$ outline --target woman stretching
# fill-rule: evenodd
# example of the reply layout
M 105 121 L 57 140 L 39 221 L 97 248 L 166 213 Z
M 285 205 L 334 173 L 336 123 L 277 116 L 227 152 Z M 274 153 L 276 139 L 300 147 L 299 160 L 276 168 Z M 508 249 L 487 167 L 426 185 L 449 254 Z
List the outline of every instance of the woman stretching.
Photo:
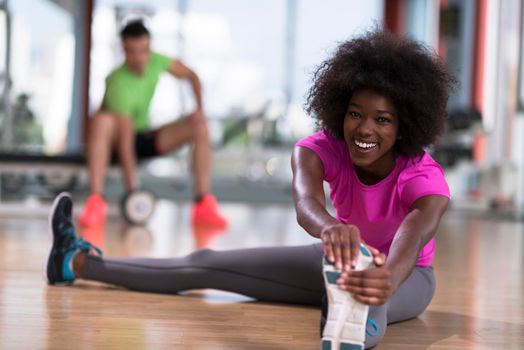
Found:
M 47 263 L 47 279 L 50 284 L 71 283 L 78 278 L 103 282 L 145 292 L 172 293 L 193 289 L 213 288 L 240 293 L 262 301 L 323 306 L 321 349 L 359 349 L 373 347 L 382 339 L 389 323 L 406 320 L 420 315 L 430 303 L 435 289 L 435 277 L 431 266 L 435 249 L 434 237 L 449 200 L 449 190 L 441 168 L 424 149 L 434 143 L 443 130 L 446 116 L 446 105 L 452 80 L 437 56 L 420 44 L 382 31 L 374 31 L 340 45 L 333 56 L 318 66 L 307 100 L 307 110 L 316 120 L 320 131 L 297 142 L 292 156 L 293 197 L 299 224 L 311 235 L 319 239 L 319 243 L 305 246 L 262 248 L 223 251 L 199 250 L 185 257 L 165 259 L 143 258 L 107 258 L 95 247 L 75 235 L 71 217 L 72 203 L 69 195 L 63 194 L 56 198 L 51 217 L 53 243 Z M 336 211 L 335 217 L 326 210 L 323 180 L 329 183 L 331 201 Z

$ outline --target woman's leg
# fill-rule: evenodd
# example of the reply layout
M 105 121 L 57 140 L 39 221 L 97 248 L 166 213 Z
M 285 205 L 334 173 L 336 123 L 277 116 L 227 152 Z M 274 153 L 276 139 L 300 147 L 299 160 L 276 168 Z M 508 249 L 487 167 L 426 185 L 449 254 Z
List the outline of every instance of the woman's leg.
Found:
M 184 290 L 209 288 L 235 292 L 263 301 L 313 305 L 319 305 L 324 291 L 321 262 L 323 253 L 320 243 L 306 246 L 260 248 L 223 251 L 215 251 L 207 249 L 197 251 L 185 257 L 165 259 L 145 258 L 103 258 L 92 255 L 85 255 L 79 278 L 103 282 L 121 286 L 138 291 L 164 293 L 176 293 Z
M 403 283 L 386 304 L 379 306 L 369 308 L 367 332 L 366 334 L 365 347 L 370 348 L 378 344 L 384 335 L 388 324 L 403 321 L 419 316 L 427 307 L 431 301 L 435 291 L 436 283 L 432 267 L 415 267 L 410 276 Z M 377 325 L 376 332 L 369 320 Z

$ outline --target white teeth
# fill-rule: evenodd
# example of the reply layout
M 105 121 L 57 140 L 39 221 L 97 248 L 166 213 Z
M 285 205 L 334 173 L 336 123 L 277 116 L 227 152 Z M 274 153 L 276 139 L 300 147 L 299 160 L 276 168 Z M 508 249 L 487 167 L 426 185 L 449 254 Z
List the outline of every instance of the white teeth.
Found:
M 355 140 L 355 144 L 360 147 L 363 148 L 368 149 L 376 146 L 378 144 L 376 143 L 368 143 L 362 142 Z

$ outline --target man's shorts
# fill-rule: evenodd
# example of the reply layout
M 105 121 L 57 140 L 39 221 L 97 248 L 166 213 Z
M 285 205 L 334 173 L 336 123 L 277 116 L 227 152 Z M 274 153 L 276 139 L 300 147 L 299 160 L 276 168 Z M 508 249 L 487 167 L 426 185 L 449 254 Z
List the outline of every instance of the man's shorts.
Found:
M 157 142 L 158 131 L 154 130 L 153 131 L 149 131 L 141 133 L 135 134 L 135 153 L 138 159 L 145 159 L 158 156 L 162 153 L 158 151 Z

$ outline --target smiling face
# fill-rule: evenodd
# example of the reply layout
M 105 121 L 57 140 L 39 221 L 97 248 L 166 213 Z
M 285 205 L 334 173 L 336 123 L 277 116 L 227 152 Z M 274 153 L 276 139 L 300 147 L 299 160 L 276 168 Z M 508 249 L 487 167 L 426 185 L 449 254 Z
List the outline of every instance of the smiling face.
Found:
M 352 96 L 344 120 L 344 138 L 347 144 L 350 155 L 360 180 L 364 183 L 369 184 L 377 183 L 388 175 L 395 165 L 395 158 L 394 147 L 398 133 L 398 117 L 393 102 L 388 98 L 371 90 L 358 90 Z
M 143 74 L 149 61 L 151 55 L 150 44 L 150 39 L 148 35 L 143 35 L 139 37 L 128 37 L 123 40 L 123 45 L 125 56 L 125 62 L 128 68 L 135 73 L 139 75 Z

